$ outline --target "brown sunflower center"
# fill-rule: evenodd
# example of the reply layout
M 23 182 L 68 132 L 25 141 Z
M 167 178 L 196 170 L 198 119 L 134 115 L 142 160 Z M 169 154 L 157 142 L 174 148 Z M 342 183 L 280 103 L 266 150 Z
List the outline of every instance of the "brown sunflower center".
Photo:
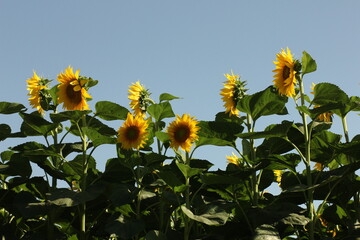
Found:
M 82 100 L 82 95 L 81 91 L 74 91 L 74 86 L 70 84 L 68 84 L 68 86 L 66 88 L 66 94 L 70 101 L 75 104 L 79 104 Z
M 184 142 L 189 138 L 190 134 L 190 128 L 189 130 L 188 126 L 179 126 L 178 129 L 176 129 L 174 136 L 175 140 L 178 142 Z
M 290 74 L 290 68 L 286 66 L 284 66 L 282 74 L 284 80 L 287 80 L 285 79 L 289 78 Z
M 126 138 L 131 141 L 135 140 L 139 138 L 140 132 L 139 128 L 135 126 L 131 126 L 127 128 L 126 134 Z

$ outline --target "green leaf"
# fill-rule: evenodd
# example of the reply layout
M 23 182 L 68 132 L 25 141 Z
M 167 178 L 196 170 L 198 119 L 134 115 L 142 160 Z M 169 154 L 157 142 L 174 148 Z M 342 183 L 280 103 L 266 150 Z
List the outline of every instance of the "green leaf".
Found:
M 247 95 L 242 98 L 238 103 L 237 108 L 242 112 L 249 114 L 255 122 L 259 117 L 275 114 L 284 114 L 285 105 L 287 101 L 287 97 L 281 96 L 277 93 L 276 89 L 272 85 L 264 90 L 259 92 L 252 95 Z
M 293 123 L 294 122 L 284 121 L 280 124 L 275 124 L 268 127 L 266 131 L 260 132 L 241 133 L 236 135 L 237 136 L 241 138 L 250 139 L 268 138 L 273 137 L 279 137 L 281 138 L 286 137 L 289 130 L 292 127 Z
M 165 142 L 169 141 L 169 135 L 167 133 L 158 131 L 156 133 L 155 131 L 155 135 L 161 142 Z
M 349 98 L 347 94 L 337 86 L 333 84 L 329 83 L 320 83 L 315 85 L 314 92 L 313 104 L 316 105 L 323 105 L 331 103 L 345 103 L 349 102 Z
M 240 133 L 243 129 L 243 126 L 238 125 L 237 123 L 231 122 L 225 122 L 205 121 L 200 121 L 198 125 L 200 128 L 199 135 L 199 139 L 196 143 L 196 147 L 205 145 L 226 146 L 235 146 L 236 134 Z
M 24 157 L 19 153 L 16 153 L 12 154 L 10 159 L 7 163 L 8 167 L 1 173 L 10 176 L 15 176 L 30 177 L 31 173 L 32 173 L 32 169 L 28 159 L 25 157 Z
M 201 175 L 201 178 L 202 182 L 208 185 L 217 184 L 227 184 L 225 185 L 232 184 L 238 184 L 243 182 L 243 180 L 235 176 L 223 175 L 221 175 L 213 173 L 207 173 L 203 175 Z
M 53 122 L 61 122 L 69 120 L 76 122 L 80 122 L 78 121 L 85 115 L 91 113 L 91 110 L 86 110 L 82 111 L 78 110 L 73 110 L 75 111 L 67 111 L 56 113 L 54 113 L 50 114 L 50 117 Z
M 229 216 L 229 214 L 224 211 L 224 210 L 217 207 L 218 206 L 214 206 L 210 207 L 206 213 L 200 215 L 196 215 L 189 209 L 182 205 L 181 208 L 184 214 L 188 216 L 189 218 L 194 220 L 205 224 L 211 226 L 216 226 L 225 224 Z
M 99 196 L 105 189 L 103 185 L 97 184 L 99 185 L 94 185 L 90 187 L 84 192 L 75 192 L 71 190 L 63 188 L 59 188 L 54 190 L 47 194 L 47 198 L 49 203 L 57 206 L 64 207 L 72 207 L 93 200 Z
M 300 215 L 296 213 L 290 213 L 289 215 L 281 220 L 281 222 L 287 225 L 299 225 L 303 226 L 307 225 L 310 220 L 310 219 L 302 215 Z
M 109 120 L 125 120 L 129 111 L 126 108 L 119 105 L 115 103 L 107 101 L 100 101 L 95 104 L 96 113 L 95 115 L 105 120 L 111 121 Z
M 281 240 L 278 230 L 273 226 L 268 224 L 263 224 L 255 229 L 255 235 L 253 239 L 254 240 Z
M 103 134 L 94 128 L 88 127 L 83 127 L 82 129 L 83 131 L 89 138 L 92 142 L 94 147 L 96 147 L 105 144 L 116 144 L 116 139 L 115 137 L 107 136 Z
M 185 164 L 178 162 L 176 162 L 176 164 L 180 170 L 183 174 L 185 178 L 189 178 L 193 176 L 197 175 L 204 171 L 204 169 L 195 168 L 191 168 L 191 167 Z
M 52 123 L 46 120 L 36 112 L 35 112 L 31 114 L 21 113 L 22 119 L 23 117 L 24 122 L 27 126 L 31 128 L 36 132 L 44 136 L 47 135 L 48 135 L 49 132 L 57 128 L 58 127 L 58 123 Z
M 316 71 L 317 67 L 316 61 L 305 51 L 303 51 L 302 62 L 302 75 Z
M 11 129 L 9 125 L 5 124 L 0 124 L 0 141 L 2 141 L 9 137 L 11 134 Z
M 153 104 L 148 107 L 147 112 L 158 122 L 163 119 L 166 118 L 174 117 L 175 115 L 169 102 L 164 102 L 157 104 Z
M 168 101 L 176 99 L 180 99 L 180 98 L 167 93 L 162 93 L 159 97 L 159 102 Z
M 0 114 L 11 114 L 15 113 L 22 112 L 26 111 L 26 109 L 24 105 L 17 103 L 4 102 L 0 102 Z

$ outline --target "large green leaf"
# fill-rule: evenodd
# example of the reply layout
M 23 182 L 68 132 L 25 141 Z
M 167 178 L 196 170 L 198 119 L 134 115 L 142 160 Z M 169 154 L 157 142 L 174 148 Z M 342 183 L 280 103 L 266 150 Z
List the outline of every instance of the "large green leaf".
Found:
M 349 98 L 347 94 L 337 86 L 333 84 L 329 83 L 320 83 L 315 85 L 314 92 L 313 104 L 316 105 L 323 105 L 331 103 L 345 103 L 349 102 Z
M 101 132 L 94 128 L 88 127 L 83 127 L 82 129 L 86 136 L 90 137 L 89 138 L 92 142 L 94 147 L 101 146 L 99 145 L 106 144 L 115 144 L 116 142 L 116 138 L 111 136 L 107 136 L 101 133 Z
M 39 134 L 44 135 L 44 136 L 49 134 L 50 131 L 54 130 L 59 126 L 58 123 L 52 123 L 46 120 L 36 112 L 35 112 L 31 114 L 21 113 L 21 115 L 24 121 L 24 124 L 31 128 L 36 132 Z
M 85 115 L 91 113 L 91 111 L 89 110 L 79 111 L 81 110 L 76 110 L 72 111 L 65 111 L 57 113 L 54 113 L 50 114 L 50 117 L 53 122 L 61 122 L 69 120 L 76 122 L 80 122 L 78 121 Z
M 302 75 L 316 71 L 317 67 L 316 61 L 305 51 L 303 51 L 302 62 Z
M 32 173 L 32 169 L 30 164 L 28 158 L 27 158 L 23 156 L 19 153 L 16 153 L 12 154 L 10 159 L 7 163 L 7 167 L 4 169 L 2 169 L 2 174 L 4 174 L 10 176 L 15 176 L 30 177 L 31 173 Z
M 255 229 L 255 235 L 253 239 L 254 240 L 281 240 L 278 230 L 273 226 L 268 224 L 263 224 Z
M 286 137 L 289 130 L 292 127 L 293 123 L 294 122 L 284 121 L 280 124 L 275 124 L 270 126 L 266 128 L 266 130 L 262 132 L 258 132 L 242 133 L 235 135 L 241 138 L 250 139 L 268 138 L 273 137 L 279 137 L 281 138 Z
M 170 103 L 166 101 L 158 104 L 153 104 L 148 107 L 147 111 L 157 122 L 165 118 L 167 118 L 174 117 L 175 115 L 173 111 Z
M 259 117 L 275 114 L 284 114 L 285 105 L 288 99 L 285 97 L 279 95 L 274 87 L 270 86 L 264 90 L 259 92 L 252 95 L 247 95 L 242 98 L 238 103 L 237 108 L 242 112 L 249 114 L 255 122 Z
M 0 114 L 11 114 L 15 113 L 22 112 L 26 111 L 26 109 L 24 105 L 17 103 L 4 102 L 0 102 Z
M 2 141 L 9 137 L 11 134 L 11 129 L 9 125 L 5 124 L 0 124 L 0 141 Z
M 182 172 L 185 178 L 189 178 L 193 176 L 197 175 L 204 171 L 206 169 L 193 168 L 185 164 L 178 162 L 176 162 L 176 164 L 181 172 Z
M 189 209 L 182 205 L 181 208 L 184 214 L 188 216 L 189 218 L 194 220 L 205 224 L 211 226 L 216 226 L 225 224 L 229 216 L 229 214 L 222 209 L 216 206 L 212 206 L 208 208 L 206 212 L 200 215 L 196 215 Z
M 226 146 L 235 146 L 236 134 L 240 133 L 243 129 L 243 126 L 237 124 L 233 122 L 226 122 L 206 121 L 201 121 L 198 125 L 200 128 L 199 135 L 199 139 L 196 145 L 197 147 L 205 145 Z
M 126 108 L 119 105 L 115 103 L 107 101 L 100 101 L 95 104 L 96 113 L 95 115 L 105 120 L 125 120 L 129 111 Z

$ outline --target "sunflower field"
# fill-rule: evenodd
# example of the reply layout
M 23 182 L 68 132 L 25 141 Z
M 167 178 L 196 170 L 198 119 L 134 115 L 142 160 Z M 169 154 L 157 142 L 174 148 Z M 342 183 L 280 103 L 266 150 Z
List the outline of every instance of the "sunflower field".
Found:
M 138 81 L 130 85 L 128 90 L 129 108 L 110 101 L 98 101 L 91 110 L 87 102 L 91 99 L 90 91 L 99 81 L 81 75 L 70 66 L 57 76 L 55 85 L 51 86 L 52 80 L 39 77 L 35 72 L 27 81 L 30 109 L 19 103 L 0 101 L 0 115 L 18 114 L 22 121 L 20 130 L 14 132 L 8 124 L 0 124 L 0 142 L 19 137 L 23 142 L 0 153 L 0 235 L 2 240 L 15 239 L 63 239 L 72 240 L 129 239 L 133 240 L 248 239 L 262 240 L 299 239 L 360 239 L 360 135 L 355 132 L 350 140 L 346 117 L 360 110 L 360 97 L 348 96 L 340 87 L 330 83 L 318 83 L 304 87 L 304 79 L 317 69 L 316 61 L 305 51 L 300 59 L 295 59 L 288 47 L 275 55 L 273 84 L 254 94 L 249 94 L 244 80 L 232 72 L 228 74 L 218 97 L 224 102 L 224 111 L 217 114 L 210 120 L 200 120 L 186 113 L 174 113 L 171 102 L 180 98 L 164 92 L 154 102 L 148 89 Z M 233 147 L 234 153 L 227 157 L 228 164 L 225 170 L 215 170 L 208 160 L 194 157 L 194 151 L 207 145 Z M 265 116 L 286 117 L 290 100 L 298 117 L 272 124 L 261 130 L 255 129 L 256 121 Z M 113 145 L 113 159 L 95 159 L 93 153 L 103 144 Z M 340 135 L 331 131 L 333 118 L 340 118 L 344 133 Z M 99 161 L 106 162 L 104 171 L 97 170 Z M 34 168 L 41 169 L 43 176 L 34 176 Z M 114 129 L 111 125 L 120 119 L 121 125 Z M 278 193 L 271 192 L 274 185 L 280 189 Z

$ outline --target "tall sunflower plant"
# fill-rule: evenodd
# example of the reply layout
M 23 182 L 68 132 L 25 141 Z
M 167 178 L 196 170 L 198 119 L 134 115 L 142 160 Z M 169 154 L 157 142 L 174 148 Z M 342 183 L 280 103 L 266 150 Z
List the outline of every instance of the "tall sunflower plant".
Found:
M 216 114 L 213 120 L 199 120 L 187 113 L 175 114 L 170 102 L 179 98 L 167 93 L 160 94 L 158 101 L 152 100 L 150 91 L 139 81 L 131 84 L 128 90 L 129 108 L 110 101 L 97 101 L 92 110 L 89 104 L 91 88 L 97 84 L 96 80 L 80 75 L 80 71 L 69 66 L 57 76 L 58 85 L 50 87 L 52 81 L 41 77 L 35 72 L 27 81 L 29 104 L 35 111 L 30 113 L 22 103 L 0 102 L 0 114 L 19 114 L 23 121 L 18 132 L 14 132 L 8 124 L 0 124 L 0 140 L 23 138 L 24 142 L 2 152 L 0 170 L 0 234 L 3 239 L 262 239 L 352 239 L 359 235 L 360 208 L 359 197 L 359 156 L 360 138 L 356 134 L 351 140 L 346 118 L 350 113 L 360 110 L 360 98 L 355 96 L 350 97 L 335 84 L 306 82 L 307 75 L 317 69 L 316 61 L 306 52 L 297 60 L 287 47 L 276 54 L 273 85 L 252 94 L 241 77 L 233 72 L 226 75 L 220 94 L 225 110 Z M 224 158 L 228 163 L 226 169 L 213 170 L 213 163 L 196 155 L 197 148 L 209 146 L 233 148 L 233 152 Z M 107 159 L 94 159 L 94 151 L 105 144 L 114 146 L 113 158 Z M 257 123 L 272 116 L 280 121 L 259 130 Z M 342 135 L 329 131 L 338 117 L 343 127 Z M 290 106 L 299 114 L 299 119 L 286 119 Z M 32 173 L 36 165 L 44 174 L 37 177 Z M 107 125 L 109 121 L 119 121 L 117 130 Z M 97 165 L 106 161 L 104 170 L 100 171 Z

